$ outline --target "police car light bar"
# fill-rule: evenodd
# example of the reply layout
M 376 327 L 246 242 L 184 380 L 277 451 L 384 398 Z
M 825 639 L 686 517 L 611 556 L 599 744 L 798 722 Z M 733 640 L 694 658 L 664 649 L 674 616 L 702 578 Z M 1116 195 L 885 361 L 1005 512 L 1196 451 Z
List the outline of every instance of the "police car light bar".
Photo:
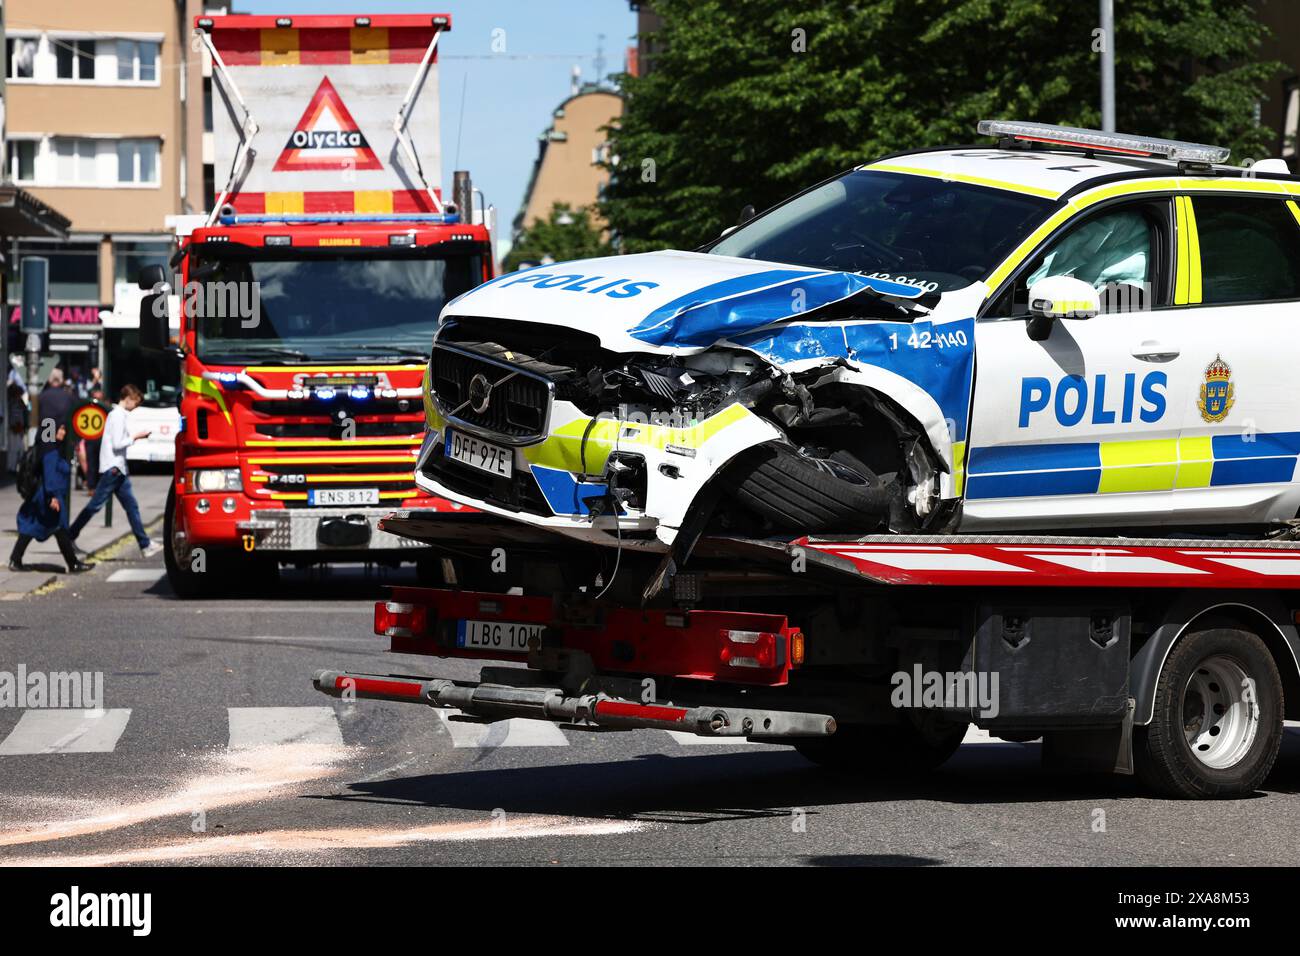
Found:
M 1107 133 L 1099 131 L 1027 122 L 982 120 L 978 124 L 979 134 L 1052 145 L 1073 147 L 1134 156 L 1166 158 L 1173 161 L 1210 164 L 1227 162 L 1230 152 L 1228 148 L 1125 134 Z

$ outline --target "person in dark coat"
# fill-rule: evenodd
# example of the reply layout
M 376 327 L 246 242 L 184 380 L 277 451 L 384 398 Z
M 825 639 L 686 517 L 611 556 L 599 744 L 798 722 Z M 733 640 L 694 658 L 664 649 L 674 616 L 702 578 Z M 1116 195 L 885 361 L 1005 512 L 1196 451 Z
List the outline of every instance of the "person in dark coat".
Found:
M 38 419 L 35 423 L 37 431 L 36 442 L 42 446 L 49 444 L 55 426 L 69 422 L 77 405 L 76 396 L 66 387 L 62 370 L 55 367 L 50 373 L 46 385 L 38 396 Z M 64 442 L 61 438 L 59 444 L 62 449 Z
M 18 537 L 9 561 L 9 570 L 14 571 L 28 570 L 23 562 L 25 551 L 32 540 L 43 541 L 54 535 L 70 573 L 79 573 L 90 569 L 94 565 L 80 561 L 74 550 L 67 528 L 68 496 L 71 484 L 71 464 L 60 451 L 66 438 L 67 426 L 61 422 L 57 427 L 56 442 L 40 445 L 41 479 L 34 495 L 22 503 L 17 516 Z

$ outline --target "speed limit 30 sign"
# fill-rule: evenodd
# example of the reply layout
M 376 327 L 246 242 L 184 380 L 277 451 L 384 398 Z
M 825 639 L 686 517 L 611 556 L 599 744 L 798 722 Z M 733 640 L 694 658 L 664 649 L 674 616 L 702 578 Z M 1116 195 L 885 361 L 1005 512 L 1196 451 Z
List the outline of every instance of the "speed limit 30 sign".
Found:
M 77 409 L 73 416 L 73 429 L 80 438 L 89 441 L 98 440 L 102 435 L 105 427 L 106 413 L 102 408 L 94 404 L 87 404 Z

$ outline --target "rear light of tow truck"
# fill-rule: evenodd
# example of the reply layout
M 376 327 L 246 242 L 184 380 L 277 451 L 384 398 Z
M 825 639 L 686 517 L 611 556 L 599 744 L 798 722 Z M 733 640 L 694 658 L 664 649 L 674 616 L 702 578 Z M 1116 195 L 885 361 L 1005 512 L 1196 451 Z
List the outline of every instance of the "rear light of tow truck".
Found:
M 719 632 L 723 642 L 719 654 L 720 661 L 725 665 L 731 667 L 773 670 L 784 666 L 787 649 L 787 640 L 782 634 L 774 632 L 731 629 L 723 629 Z M 790 633 L 788 644 L 791 666 L 801 664 L 804 656 L 804 640 L 801 631 L 795 630 Z
M 422 636 L 427 633 L 428 619 L 427 608 L 420 605 L 391 601 L 381 601 L 375 603 L 374 632 L 379 635 L 387 637 L 411 637 Z

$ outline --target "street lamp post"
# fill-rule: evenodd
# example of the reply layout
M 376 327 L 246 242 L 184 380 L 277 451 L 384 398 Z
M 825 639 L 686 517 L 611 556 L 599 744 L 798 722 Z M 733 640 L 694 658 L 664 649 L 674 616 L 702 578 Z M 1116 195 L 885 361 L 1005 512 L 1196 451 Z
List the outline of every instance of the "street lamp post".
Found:
M 1102 131 L 1115 132 L 1114 39 L 1114 0 L 1100 0 L 1101 56 L 1101 76 L 1100 80 Z

